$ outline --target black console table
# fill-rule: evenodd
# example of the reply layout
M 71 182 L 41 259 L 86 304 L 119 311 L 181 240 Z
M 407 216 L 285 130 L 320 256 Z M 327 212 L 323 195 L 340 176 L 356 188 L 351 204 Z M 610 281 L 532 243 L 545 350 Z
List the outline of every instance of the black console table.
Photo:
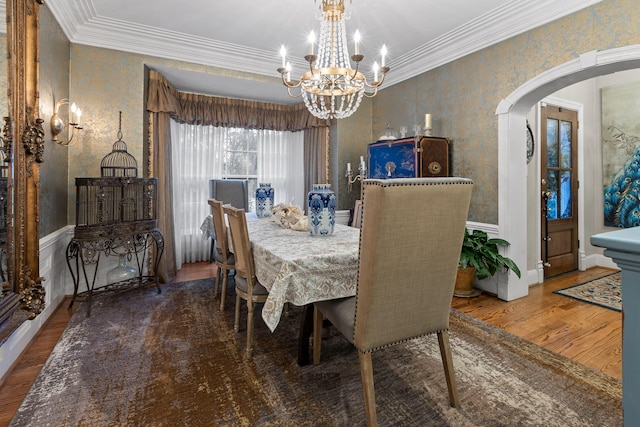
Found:
M 159 229 L 149 231 L 136 234 L 93 240 L 80 239 L 74 238 L 68 245 L 66 253 L 67 261 L 72 277 L 74 285 L 74 293 L 68 308 L 70 309 L 76 301 L 87 301 L 87 315 L 91 314 L 91 306 L 93 297 L 99 294 L 113 294 L 153 284 L 161 291 L 157 274 L 160 259 L 164 249 L 164 241 Z M 138 275 L 130 279 L 114 283 L 109 283 L 96 287 L 96 280 L 102 255 L 107 256 L 125 256 L 129 264 L 138 270 Z M 82 291 L 80 286 L 83 281 L 86 286 L 86 290 Z M 152 274 L 145 274 L 145 267 L 149 268 Z

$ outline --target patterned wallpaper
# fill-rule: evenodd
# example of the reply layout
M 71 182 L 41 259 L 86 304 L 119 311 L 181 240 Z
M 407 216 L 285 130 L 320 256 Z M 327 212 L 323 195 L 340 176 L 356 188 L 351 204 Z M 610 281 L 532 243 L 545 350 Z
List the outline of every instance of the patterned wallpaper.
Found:
M 178 61 L 82 45 L 72 44 L 71 49 L 71 77 L 70 95 L 83 109 L 83 135 L 78 144 L 69 150 L 69 173 L 70 185 L 75 177 L 89 177 L 100 176 L 100 163 L 103 157 L 111 152 L 113 144 L 117 139 L 119 112 L 122 111 L 122 125 L 123 141 L 127 144 L 128 152 L 136 158 L 138 165 L 138 176 L 143 176 L 145 169 L 143 162 L 144 144 L 144 119 L 145 115 L 144 80 L 145 67 L 165 66 L 193 71 L 255 79 L 265 76 L 250 76 L 245 73 Z M 75 222 L 75 212 L 69 209 L 70 222 Z M 74 200 L 69 200 L 70 207 Z
M 69 53 L 70 43 L 46 6 L 40 8 L 40 117 L 44 119 L 45 141 L 44 161 L 41 166 L 40 196 L 40 238 L 68 225 L 67 204 L 68 194 L 75 199 L 75 186 L 69 192 L 68 181 L 68 149 L 53 142 L 50 129 L 49 122 L 53 113 L 55 102 L 60 99 L 69 98 Z
M 640 16 L 637 9 L 637 0 L 606 0 L 577 13 L 465 57 L 383 90 L 372 100 L 371 115 L 357 116 L 338 124 L 332 131 L 330 179 L 341 180 L 335 187 L 344 192 L 343 165 L 366 147 L 367 138 L 380 135 L 387 123 L 396 128 L 421 123 L 426 112 L 433 114 L 434 134 L 452 139 L 453 174 L 472 178 L 476 183 L 470 211 L 470 220 L 497 224 L 498 195 L 497 182 L 497 122 L 495 111 L 498 103 L 515 89 L 543 71 L 573 59 L 585 52 L 640 43 Z M 99 175 L 100 159 L 110 152 L 117 133 L 119 111 L 123 111 L 123 138 L 142 169 L 144 100 L 143 95 L 144 66 L 168 66 L 197 71 L 250 78 L 263 78 L 229 70 L 80 45 L 71 45 L 69 96 L 83 108 L 84 135 L 78 144 L 68 149 L 69 173 L 68 223 L 75 223 L 73 177 Z M 59 198 L 49 208 L 62 209 Z
M 374 98 L 373 113 L 373 135 L 379 135 L 388 121 L 396 129 L 404 125 L 411 129 L 413 123 L 423 123 L 425 112 L 433 115 L 433 134 L 452 139 L 452 168 L 455 175 L 473 178 L 476 184 L 470 210 L 470 220 L 474 221 L 497 224 L 498 194 L 498 144 L 496 108 L 499 102 L 524 83 L 544 71 L 571 60 L 586 52 L 640 43 L 640 17 L 636 0 L 609 0 L 450 63 L 409 80 L 385 89 Z

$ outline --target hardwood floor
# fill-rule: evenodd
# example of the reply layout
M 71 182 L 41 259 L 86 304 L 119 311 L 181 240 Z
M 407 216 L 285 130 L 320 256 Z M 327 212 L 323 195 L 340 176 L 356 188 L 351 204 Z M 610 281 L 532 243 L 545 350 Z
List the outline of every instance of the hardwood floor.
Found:
M 612 269 L 596 267 L 583 272 L 577 272 L 549 280 L 542 284 L 531 287 L 528 296 L 511 302 L 502 301 L 491 295 L 483 294 L 475 298 L 454 298 L 453 307 L 472 316 L 492 324 L 616 378 L 622 378 L 622 317 L 620 313 L 551 293 L 555 290 L 588 281 L 612 273 Z M 55 312 L 0 385 L 0 426 L 7 426 L 63 331 L 73 312 L 66 309 L 69 301 L 65 301 Z M 215 265 L 202 262 L 184 265 L 173 282 L 211 277 L 215 275 Z
M 528 296 L 511 302 L 506 302 L 489 295 L 483 294 L 476 298 L 454 298 L 453 307 L 474 317 L 497 326 L 536 344 L 619 379 L 622 377 L 622 313 L 579 301 L 553 293 L 553 291 L 592 280 L 616 271 L 605 267 L 595 267 L 586 271 L 572 273 L 548 280 L 544 283 L 530 287 Z

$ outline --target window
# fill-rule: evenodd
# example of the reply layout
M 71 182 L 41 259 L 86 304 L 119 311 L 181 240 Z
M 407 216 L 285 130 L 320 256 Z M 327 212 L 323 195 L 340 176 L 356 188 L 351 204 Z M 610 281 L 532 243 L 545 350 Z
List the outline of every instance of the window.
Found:
M 230 128 L 228 131 L 228 137 L 224 146 L 224 170 L 222 176 L 224 178 L 247 179 L 249 183 L 249 211 L 255 211 L 255 191 L 257 187 L 258 175 L 258 134 L 259 130 L 252 130 L 236 128 Z
M 303 207 L 304 199 L 303 132 L 295 132 L 215 127 L 183 124 L 172 121 L 171 129 L 172 139 L 172 186 L 177 268 L 184 262 L 195 262 L 209 259 L 209 242 L 204 238 L 200 227 L 211 210 L 207 202 L 209 195 L 209 180 L 216 178 L 248 179 L 249 183 L 249 211 L 255 210 L 255 191 L 258 183 L 270 183 L 275 190 L 275 203 L 295 203 Z

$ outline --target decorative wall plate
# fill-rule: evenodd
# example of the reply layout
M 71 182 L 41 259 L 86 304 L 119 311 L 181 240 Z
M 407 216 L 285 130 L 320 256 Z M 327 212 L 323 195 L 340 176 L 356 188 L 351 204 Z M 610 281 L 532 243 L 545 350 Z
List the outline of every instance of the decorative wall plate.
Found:
M 526 157 L 527 163 L 529 163 L 533 156 L 534 152 L 534 138 L 532 130 L 527 119 L 526 128 L 527 126 L 526 142 L 526 146 L 527 150 L 526 153 Z

